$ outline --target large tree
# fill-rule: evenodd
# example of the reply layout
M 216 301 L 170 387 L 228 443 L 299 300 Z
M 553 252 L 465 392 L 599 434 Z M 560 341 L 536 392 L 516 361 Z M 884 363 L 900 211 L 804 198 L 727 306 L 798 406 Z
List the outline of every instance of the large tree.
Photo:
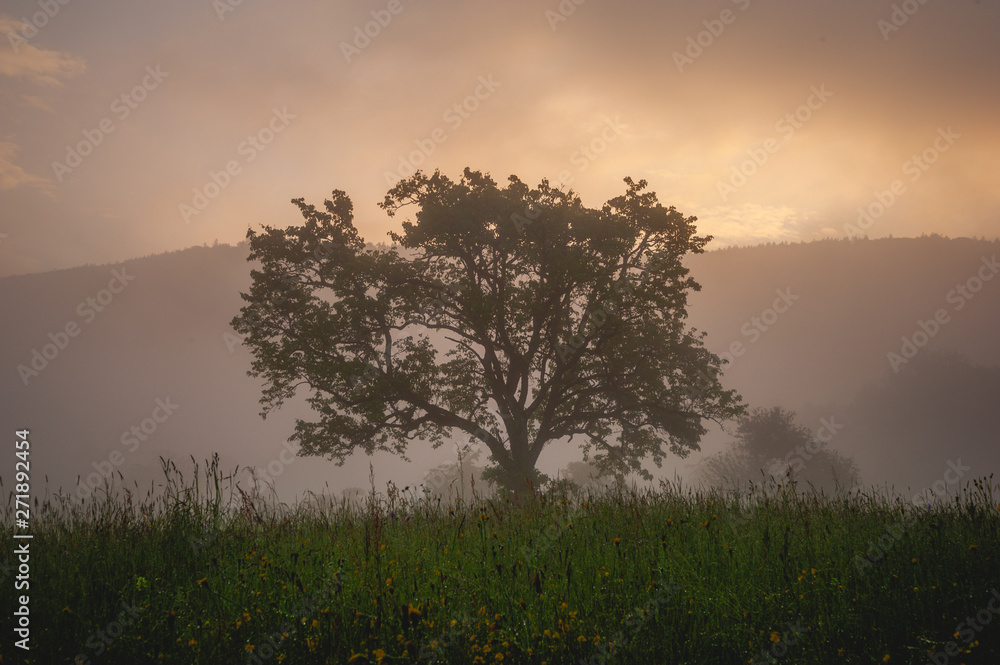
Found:
M 259 261 L 245 305 L 232 324 L 254 355 L 250 375 L 266 378 L 262 400 L 264 417 L 305 386 L 318 420 L 298 421 L 292 439 L 301 445 L 300 454 L 329 456 L 341 463 L 356 450 L 387 451 L 404 456 L 408 442 L 421 438 L 439 445 L 452 433 L 465 433 L 485 443 L 490 453 L 489 477 L 513 490 L 540 481 L 535 466 L 543 449 L 552 442 L 579 440 L 601 469 L 621 475 L 634 470 L 649 478 L 640 461 L 650 457 L 659 467 L 667 449 L 681 456 L 698 449 L 706 418 L 720 423 L 742 412 L 740 397 L 719 384 L 722 361 L 702 346 L 703 334 L 685 327 L 687 293 L 700 288 L 681 262 L 686 253 L 700 253 L 711 237 L 696 237 L 693 218 L 661 205 L 643 182 L 625 178 L 627 190 L 598 209 L 586 208 L 573 193 L 551 188 L 545 179 L 533 190 L 513 175 L 502 189 L 486 174 L 466 169 L 460 182 L 420 172 L 393 187 L 380 205 L 391 217 L 411 205 L 414 215 L 391 235 L 394 247 L 367 247 L 354 226 L 352 203 L 343 191 L 335 191 L 323 210 L 294 199 L 306 222 L 301 226 L 248 232 L 251 261 Z

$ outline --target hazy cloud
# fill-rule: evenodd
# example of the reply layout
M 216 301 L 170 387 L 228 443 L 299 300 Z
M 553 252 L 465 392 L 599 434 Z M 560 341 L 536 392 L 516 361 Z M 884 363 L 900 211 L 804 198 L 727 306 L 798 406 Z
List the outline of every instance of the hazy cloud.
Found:
M 22 95 L 21 98 L 29 107 L 38 109 L 48 113 L 55 113 L 55 111 L 46 101 L 39 97 L 31 95 Z
M 698 216 L 699 223 L 710 229 L 714 237 L 713 247 L 756 244 L 762 242 L 773 242 L 796 241 L 802 239 L 801 225 L 810 215 L 787 206 L 768 206 L 752 203 L 735 206 L 718 206 L 706 209 Z
M 8 190 L 23 186 L 36 186 L 45 187 L 52 183 L 45 178 L 28 173 L 21 167 L 13 163 L 12 159 L 19 149 L 17 145 L 8 141 L 0 140 L 0 190 Z
M 0 75 L 17 79 L 25 79 L 31 82 L 46 85 L 58 85 L 64 80 L 82 73 L 87 68 L 84 59 L 71 54 L 37 47 L 31 44 L 20 44 L 16 53 L 12 49 L 0 48 Z M 0 18 L 0 32 L 11 32 L 5 28 L 15 25 L 20 26 L 21 22 Z
M 1000 236 L 1000 194 L 995 186 L 1000 133 L 994 118 L 1000 95 L 991 66 L 1000 59 L 1000 8 L 994 3 L 929 3 L 885 40 L 877 25 L 892 8 L 859 0 L 836 3 L 699 1 L 583 3 L 553 26 L 545 10 L 559 11 L 559 3 L 409 3 L 384 26 L 374 23 L 369 3 L 244 3 L 221 19 L 209 3 L 147 4 L 110 0 L 103 5 L 72 5 L 73 17 L 61 14 L 28 44 L 0 50 L 0 82 L 6 98 L 24 100 L 0 110 L 1 125 L 16 128 L 23 170 L 46 175 L 106 119 L 115 128 L 58 187 L 58 202 L 43 206 L 27 195 L 0 201 L 21 224 L 22 260 L 52 268 L 117 259 L 215 241 L 238 242 L 251 226 L 295 223 L 292 197 L 319 203 L 336 187 L 351 195 L 361 236 L 378 243 L 396 223 L 376 207 L 401 159 L 457 177 L 465 165 L 490 172 L 500 182 L 513 173 L 532 184 L 561 177 L 592 207 L 624 192 L 622 177 L 645 178 L 663 203 L 699 218 L 699 232 L 735 244 L 836 236 L 897 179 L 907 189 L 866 231 L 869 236 Z M 235 158 L 240 170 L 189 225 L 178 210 Z M 250 162 L 238 149 L 261 131 L 275 108 L 287 108 L 296 120 Z M 940 127 L 962 136 L 915 180 L 905 165 L 933 145 Z M 120 100 L 142 82 L 146 66 L 161 66 L 171 77 L 134 107 Z M 45 235 L 64 226 L 94 241 L 60 246 Z M 501 84 L 486 97 L 470 100 L 482 76 Z M 606 120 L 620 119 L 623 132 L 601 136 Z M 720 32 L 716 20 L 726 8 L 737 17 Z M 695 57 L 678 72 L 677 53 Z M 8 262 L 0 274 L 18 270 Z

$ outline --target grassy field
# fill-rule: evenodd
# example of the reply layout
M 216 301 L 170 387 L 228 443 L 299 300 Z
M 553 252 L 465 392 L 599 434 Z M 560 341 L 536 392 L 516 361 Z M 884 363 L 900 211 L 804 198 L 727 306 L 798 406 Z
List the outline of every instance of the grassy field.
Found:
M 5 611 L 1 662 L 56 663 L 389 663 L 1000 663 L 1000 620 L 989 607 L 1000 609 L 1000 493 L 989 478 L 971 483 L 952 502 L 917 508 L 907 501 L 857 492 L 837 499 L 807 494 L 774 483 L 739 494 L 688 493 L 666 484 L 654 493 L 620 490 L 600 496 L 537 495 L 528 499 L 436 500 L 411 489 L 374 491 L 361 506 L 327 504 L 316 496 L 293 507 L 275 505 L 255 490 L 247 494 L 210 462 L 185 482 L 174 466 L 167 466 L 165 490 L 142 498 L 114 488 L 83 504 L 50 496 L 33 508 L 30 591 L 31 651 L 14 648 L 15 617 Z M 17 607 L 16 556 L 4 547 L 3 606 Z M 4 542 L 15 543 L 11 506 L 1 527 Z

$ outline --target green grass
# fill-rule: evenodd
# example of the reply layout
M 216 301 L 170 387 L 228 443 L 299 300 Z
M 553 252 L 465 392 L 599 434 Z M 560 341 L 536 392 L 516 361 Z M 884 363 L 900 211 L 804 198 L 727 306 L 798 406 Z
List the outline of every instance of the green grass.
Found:
M 174 466 L 166 467 L 166 489 L 139 501 L 130 491 L 109 489 L 97 500 L 81 504 L 51 496 L 32 509 L 30 612 L 31 652 L 13 647 L 14 616 L 4 613 L 2 663 L 95 663 L 426 663 L 435 662 L 540 663 L 761 663 L 763 650 L 789 663 L 922 663 L 952 640 L 968 651 L 941 663 L 1000 663 L 1000 616 L 968 640 L 953 638 L 961 622 L 989 606 L 991 590 L 1000 588 L 1000 503 L 991 479 L 974 482 L 950 503 L 920 509 L 878 493 L 855 493 L 837 499 L 797 492 L 777 484 L 737 494 L 683 492 L 666 484 L 657 492 L 616 491 L 602 496 L 564 497 L 541 494 L 515 502 L 508 499 L 440 501 L 390 486 L 358 507 L 330 504 L 314 496 L 294 507 L 274 505 L 256 490 L 247 495 L 212 462 L 186 484 Z M 10 573 L 0 591 L 5 607 L 17 607 Z M 0 533 L 5 542 L 14 543 L 12 506 Z M 3 564 L 14 565 L 13 546 L 4 548 Z

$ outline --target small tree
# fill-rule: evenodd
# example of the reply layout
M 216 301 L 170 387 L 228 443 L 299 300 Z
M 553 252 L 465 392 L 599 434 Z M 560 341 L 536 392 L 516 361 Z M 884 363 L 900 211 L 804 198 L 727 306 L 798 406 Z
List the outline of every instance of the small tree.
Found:
M 801 486 L 808 486 L 814 489 L 834 493 L 852 489 L 861 483 L 860 468 L 854 460 L 837 451 L 829 449 L 826 443 L 813 441 L 813 452 L 792 452 L 778 462 L 778 470 Z
M 567 464 L 563 471 L 563 477 L 571 482 L 575 485 L 581 488 L 590 488 L 596 490 L 605 490 L 614 484 L 614 478 L 606 474 L 602 474 L 600 469 L 596 466 L 590 463 L 581 461 L 575 461 Z
M 458 450 L 458 458 L 453 462 L 446 462 L 433 468 L 425 475 L 423 483 L 425 490 L 432 495 L 450 499 L 456 496 L 466 499 L 471 499 L 473 490 L 480 496 L 489 496 L 493 494 L 495 488 L 483 479 L 485 467 L 477 463 L 482 454 L 482 449 L 472 449 L 467 446 Z
M 492 464 L 485 475 L 514 490 L 543 480 L 534 467 L 543 449 L 553 441 L 580 439 L 601 470 L 623 474 L 633 471 L 652 477 L 639 463 L 649 457 L 659 466 L 667 449 L 681 456 L 698 447 L 705 419 L 720 421 L 742 413 L 739 397 L 719 384 L 722 361 L 703 347 L 700 334 L 685 328 L 687 292 L 699 288 L 681 262 L 686 253 L 700 253 L 710 237 L 696 237 L 692 219 L 659 204 L 644 182 L 626 179 L 627 191 L 598 209 L 586 209 L 575 195 L 550 188 L 547 180 L 531 190 L 513 175 L 503 190 L 488 176 L 466 169 L 460 182 L 419 172 L 391 189 L 380 206 L 393 216 L 409 205 L 416 207 L 415 221 L 404 221 L 392 248 L 367 248 L 354 227 L 352 205 L 345 193 L 336 190 L 323 212 L 299 199 L 293 201 L 305 219 L 304 226 L 248 232 L 251 260 L 260 260 L 245 307 L 232 323 L 254 356 L 251 375 L 265 377 L 263 416 L 306 387 L 317 421 L 298 421 L 293 439 L 301 444 L 300 454 L 329 456 L 341 463 L 356 450 L 392 452 L 404 456 L 408 441 L 425 438 L 440 446 L 452 432 L 462 432 L 486 444 Z
M 738 444 L 734 443 L 729 448 L 706 457 L 698 466 L 696 472 L 698 479 L 709 486 L 720 488 L 728 488 L 745 489 L 748 484 L 760 479 L 763 466 L 754 467 L 754 462 L 747 450 Z
M 702 481 L 715 486 L 743 486 L 768 474 L 782 476 L 818 489 L 828 490 L 849 489 L 860 482 L 860 472 L 855 462 L 836 451 L 828 450 L 825 442 L 817 441 L 808 429 L 795 423 L 795 414 L 780 407 L 768 409 L 755 408 L 739 420 L 735 440 L 730 448 L 708 457 L 700 465 L 699 471 Z
M 795 414 L 780 407 L 774 407 L 770 409 L 758 408 L 752 409 L 749 414 L 740 419 L 736 433 L 736 444 L 746 451 L 751 463 L 764 468 L 770 460 L 783 457 L 798 447 L 807 445 L 813 438 L 812 433 L 806 428 L 795 423 Z

